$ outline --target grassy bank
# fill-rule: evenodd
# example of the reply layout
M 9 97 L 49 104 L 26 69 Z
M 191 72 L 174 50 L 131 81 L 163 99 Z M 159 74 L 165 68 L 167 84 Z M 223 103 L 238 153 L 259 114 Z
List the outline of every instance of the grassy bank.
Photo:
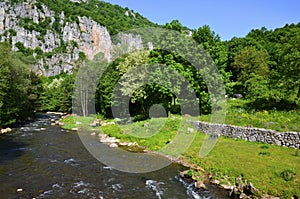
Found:
M 222 184 L 230 182 L 233 186 L 235 177 L 240 176 L 253 183 L 255 187 L 265 193 L 283 198 L 291 198 L 292 195 L 300 196 L 300 153 L 298 156 L 295 149 L 287 148 L 259 143 L 255 143 L 221 137 L 219 138 L 217 143 L 211 152 L 205 158 L 199 158 L 199 152 L 205 136 L 199 132 L 188 133 L 187 129 L 192 127 L 178 116 L 176 117 L 155 119 L 155 121 L 144 121 L 126 125 L 108 125 L 94 128 L 88 127 L 94 131 L 101 131 L 110 136 L 118 138 L 125 142 L 136 142 L 147 149 L 154 151 L 158 151 L 162 149 L 171 142 L 176 137 L 177 133 L 182 134 L 184 138 L 192 139 L 193 141 L 186 151 L 183 154 L 180 159 L 187 163 L 204 168 L 207 171 L 213 174 L 213 178 L 220 180 Z M 63 120 L 65 127 L 70 128 L 81 126 L 88 126 L 94 118 L 76 118 L 77 126 L 72 116 Z M 180 150 L 178 151 L 171 151 L 176 155 Z M 167 151 L 168 155 L 172 155 Z
M 237 99 L 235 100 L 227 100 L 227 106 L 226 117 L 224 123 L 239 126 L 250 126 L 259 128 L 272 129 L 277 131 L 284 132 L 291 131 L 300 132 L 300 110 L 286 111 L 273 110 L 269 111 L 264 110 L 262 111 L 248 110 L 245 105 L 248 102 L 245 100 Z M 210 115 L 202 115 L 199 120 L 203 121 L 210 122 L 211 118 Z

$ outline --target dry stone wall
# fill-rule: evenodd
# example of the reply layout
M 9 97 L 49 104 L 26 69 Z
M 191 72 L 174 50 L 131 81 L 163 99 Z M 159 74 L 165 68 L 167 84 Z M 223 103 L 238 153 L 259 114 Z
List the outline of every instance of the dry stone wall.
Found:
M 223 136 L 227 137 L 240 139 L 253 142 L 259 142 L 277 145 L 279 146 L 283 146 L 300 149 L 300 132 L 279 132 L 272 130 L 259 128 L 247 127 L 240 127 L 231 125 L 221 124 L 213 124 L 205 122 L 197 121 L 199 122 L 191 122 L 195 127 L 197 129 L 201 132 L 206 134 L 215 133 L 219 136 Z

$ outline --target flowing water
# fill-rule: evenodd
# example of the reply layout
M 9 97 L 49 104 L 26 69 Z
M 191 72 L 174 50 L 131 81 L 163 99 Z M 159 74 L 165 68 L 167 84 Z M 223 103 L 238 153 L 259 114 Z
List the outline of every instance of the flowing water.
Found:
M 186 168 L 177 164 L 173 164 L 160 170 L 151 173 L 135 174 L 122 172 L 102 164 L 90 155 L 81 142 L 76 132 L 69 132 L 62 129 L 57 126 L 51 126 L 51 120 L 56 116 L 44 115 L 40 115 L 37 119 L 27 124 L 17 128 L 11 133 L 4 135 L 0 135 L 0 199 L 15 198 L 104 198 L 141 198 L 145 199 L 160 198 L 176 198 L 180 199 L 187 198 L 226 198 L 226 192 L 208 184 L 208 190 L 195 190 L 192 184 L 186 182 L 178 177 L 178 173 Z M 41 130 L 41 128 L 46 128 L 46 130 Z

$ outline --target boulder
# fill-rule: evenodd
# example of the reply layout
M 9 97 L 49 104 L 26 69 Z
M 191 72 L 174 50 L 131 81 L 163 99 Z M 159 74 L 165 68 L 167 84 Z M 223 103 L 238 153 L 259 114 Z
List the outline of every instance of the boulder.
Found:
M 64 124 L 64 123 L 60 121 L 56 121 L 55 124 L 61 126 L 65 125 Z
M 194 129 L 192 128 L 187 128 L 187 132 L 189 133 L 193 133 L 194 131 Z
M 98 134 L 98 136 L 101 140 L 102 139 L 109 137 L 105 134 L 100 134 L 102 133 Z
M 212 184 L 219 185 L 220 183 L 220 181 L 216 179 L 214 179 L 210 181 Z
M 147 121 L 144 125 L 144 127 L 148 128 L 150 125 L 149 121 L 148 123 Z
M 195 182 L 195 188 L 200 189 L 205 189 L 206 190 L 207 189 L 204 183 L 200 181 L 196 181 L 198 182 Z
M 185 178 L 190 177 L 189 174 L 189 170 L 187 170 L 180 172 L 179 175 L 181 178 Z
M 124 142 L 120 142 L 119 145 L 122 146 L 128 146 L 128 143 Z
M 246 184 L 243 188 L 243 192 L 248 195 L 252 195 L 256 192 L 258 191 L 252 184 L 251 182 L 248 182 L 247 185 Z
M 233 190 L 234 188 L 235 187 L 229 184 L 227 185 L 223 184 L 220 184 L 220 187 L 226 190 Z
M 2 134 L 7 133 L 6 129 L 1 129 L 1 132 Z
M 132 146 L 136 146 L 139 145 L 135 142 L 131 143 L 133 142 L 129 142 L 128 145 L 130 147 Z
M 111 148 L 117 148 L 119 146 L 115 143 L 112 143 L 108 146 Z
M 6 129 L 1 129 L 1 133 L 4 134 L 12 131 L 12 129 L 10 128 L 4 128 Z
M 95 127 L 100 126 L 100 122 L 96 120 L 94 121 L 90 124 L 91 127 Z
M 100 142 L 105 143 L 119 143 L 120 141 L 121 140 L 114 138 L 116 137 L 103 137 L 105 138 L 101 138 L 100 141 Z
M 245 199 L 249 197 L 245 194 L 245 193 L 241 193 L 239 197 L 241 199 Z

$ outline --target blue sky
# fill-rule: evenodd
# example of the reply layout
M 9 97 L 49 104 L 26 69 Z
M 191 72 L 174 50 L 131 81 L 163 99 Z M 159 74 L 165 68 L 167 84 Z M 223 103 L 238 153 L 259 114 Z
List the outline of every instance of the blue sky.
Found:
M 195 29 L 206 24 L 210 26 L 213 31 L 220 35 L 222 40 L 229 40 L 234 36 L 241 37 L 245 36 L 252 29 L 259 29 L 264 26 L 269 29 L 272 29 L 284 26 L 285 24 L 296 23 L 300 22 L 300 0 L 217 0 L 104 0 L 113 4 L 117 4 L 123 7 L 127 7 L 139 13 L 153 22 L 160 24 L 164 24 L 174 19 L 178 19 L 183 25 L 193 29 Z

